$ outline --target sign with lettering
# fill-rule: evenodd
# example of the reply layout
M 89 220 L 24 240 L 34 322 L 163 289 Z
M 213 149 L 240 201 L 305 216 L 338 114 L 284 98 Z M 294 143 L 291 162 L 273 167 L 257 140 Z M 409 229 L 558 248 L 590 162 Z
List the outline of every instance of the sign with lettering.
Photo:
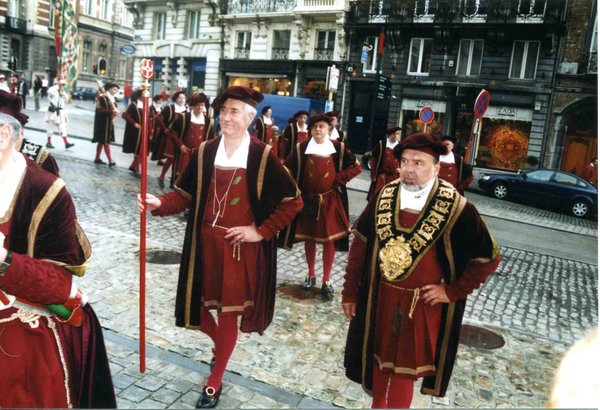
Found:
M 392 86 L 390 78 L 386 76 L 382 75 L 380 75 L 378 80 L 377 91 L 377 99 L 381 100 L 385 100 L 390 99 L 391 95 L 391 86 Z

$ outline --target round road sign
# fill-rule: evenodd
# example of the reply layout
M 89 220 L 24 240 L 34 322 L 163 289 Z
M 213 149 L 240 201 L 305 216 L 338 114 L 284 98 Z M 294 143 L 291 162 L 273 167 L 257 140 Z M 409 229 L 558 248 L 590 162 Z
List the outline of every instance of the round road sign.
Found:
M 432 107 L 430 106 L 426 106 L 422 108 L 421 109 L 419 113 L 419 117 L 423 123 L 427 124 L 432 122 L 434 119 L 434 111 Z
M 482 89 L 475 101 L 474 110 L 474 115 L 478 118 L 482 118 L 487 110 L 490 100 L 490 94 L 486 89 Z

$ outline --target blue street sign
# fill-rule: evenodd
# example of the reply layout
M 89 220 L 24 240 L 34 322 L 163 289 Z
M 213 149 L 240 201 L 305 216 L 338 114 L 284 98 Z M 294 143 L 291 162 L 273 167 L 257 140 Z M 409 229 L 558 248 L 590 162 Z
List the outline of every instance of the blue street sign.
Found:
M 434 111 L 432 107 L 430 106 L 426 106 L 422 108 L 421 109 L 419 113 L 419 117 L 423 123 L 427 124 L 433 121 L 434 117 Z
M 482 90 L 476 99 L 474 107 L 474 114 L 476 118 L 482 118 L 487 110 L 490 100 L 490 94 L 487 90 L 483 89 Z

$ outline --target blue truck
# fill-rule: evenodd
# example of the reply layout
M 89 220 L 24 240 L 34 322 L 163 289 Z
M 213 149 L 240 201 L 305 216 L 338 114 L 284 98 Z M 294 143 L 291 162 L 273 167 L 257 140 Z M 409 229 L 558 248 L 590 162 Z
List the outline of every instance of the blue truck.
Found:
M 270 105 L 272 109 L 272 117 L 279 130 L 279 134 L 281 134 L 288 123 L 288 119 L 292 117 L 296 112 L 302 110 L 309 112 L 311 117 L 312 115 L 320 113 L 324 113 L 325 106 L 325 102 L 307 98 L 282 96 L 269 94 L 265 94 L 264 99 L 257 107 L 257 117 L 259 116 L 263 107 Z M 252 124 L 249 130 L 252 134 Z

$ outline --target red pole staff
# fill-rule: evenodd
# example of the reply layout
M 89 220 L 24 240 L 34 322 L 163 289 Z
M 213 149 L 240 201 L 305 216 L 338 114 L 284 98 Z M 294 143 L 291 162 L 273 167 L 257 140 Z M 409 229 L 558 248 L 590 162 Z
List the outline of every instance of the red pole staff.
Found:
M 149 88 L 150 88 L 149 81 L 153 75 L 153 61 L 149 59 L 142 59 L 141 64 L 141 73 L 144 79 L 142 86 L 142 98 L 143 106 L 142 111 L 141 144 L 139 156 L 140 156 L 141 170 L 140 192 L 144 202 L 147 194 L 147 160 L 149 131 L 148 127 L 149 121 L 149 108 L 151 102 Z M 140 319 L 140 372 L 145 373 L 145 355 L 146 351 L 145 340 L 145 301 L 146 297 L 145 292 L 146 273 L 145 269 L 146 257 L 146 211 L 140 214 L 140 251 L 139 255 L 140 271 L 140 278 L 139 282 L 140 290 L 140 309 L 139 313 Z

